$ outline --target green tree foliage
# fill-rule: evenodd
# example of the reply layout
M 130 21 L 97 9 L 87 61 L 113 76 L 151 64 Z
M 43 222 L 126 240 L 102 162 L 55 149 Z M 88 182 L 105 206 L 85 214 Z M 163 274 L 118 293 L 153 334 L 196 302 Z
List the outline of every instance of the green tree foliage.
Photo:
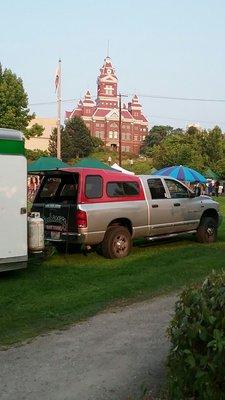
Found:
M 51 133 L 48 147 L 48 151 L 50 156 L 56 157 L 57 153 L 57 130 L 58 129 L 54 128 Z M 63 131 L 63 127 L 61 127 L 61 140 L 62 142 Z M 62 143 L 61 144 L 62 146 Z
M 34 118 L 35 114 L 29 114 L 30 111 L 28 107 L 28 98 L 27 94 L 24 89 L 22 79 L 15 74 L 9 69 L 3 69 L 0 63 L 0 127 L 5 128 L 17 129 L 23 132 L 25 137 L 29 138 L 33 136 L 39 136 L 43 133 L 43 129 L 40 125 L 36 124 L 31 128 L 27 128 L 30 121 Z
M 208 164 L 212 170 L 220 174 L 224 175 L 225 171 L 224 167 L 220 168 L 224 164 L 225 150 L 225 143 L 221 129 L 217 126 L 216 126 L 211 130 L 205 131 L 203 144 L 208 160 Z
M 95 150 L 99 150 L 103 149 L 104 145 L 104 143 L 101 139 L 96 137 L 92 137 L 92 141 L 94 149 Z
M 220 400 L 225 399 L 225 377 L 224 373 L 225 367 L 225 274 L 223 270 L 221 274 L 217 274 L 213 273 L 206 279 L 201 287 L 193 286 L 184 291 L 176 305 L 175 315 L 168 330 L 172 345 L 168 360 L 168 375 L 169 399 L 174 400 L 185 400 L 189 399 L 210 400 Z
M 167 126 L 161 125 L 154 125 L 150 130 L 148 134 L 145 139 L 141 149 L 141 153 L 146 154 L 148 154 L 148 150 L 155 145 L 157 145 L 169 135 L 173 133 L 179 133 L 179 131 L 183 132 L 181 131 L 183 130 L 174 130 L 174 128 L 168 125 Z
M 88 156 L 92 152 L 94 148 L 93 138 L 91 137 L 90 132 L 83 121 L 80 117 L 75 117 L 65 123 L 65 128 L 61 127 L 61 145 L 62 159 L 66 161 L 76 158 L 80 158 Z M 51 156 L 56 156 L 57 152 L 56 153 L 57 131 L 56 129 L 54 129 L 50 139 L 50 141 L 48 150 Z
M 42 136 L 42 135 L 44 131 L 44 127 L 36 123 L 29 128 L 24 129 L 24 137 L 25 135 L 26 139 L 29 139 L 33 137 L 38 137 Z
M 197 137 L 197 131 L 189 130 L 186 134 L 182 133 L 177 133 L 169 135 L 157 146 L 153 146 L 153 147 L 150 153 L 153 160 L 153 164 L 155 168 L 159 169 L 165 166 L 180 165 L 187 165 L 190 167 L 200 170 L 204 169 L 204 164 L 205 160 L 202 154 L 201 141 Z
M 27 94 L 24 89 L 22 79 L 16 76 L 11 70 L 7 68 L 3 70 L 1 63 L 0 65 L 0 128 L 6 128 L 17 129 L 23 132 L 25 137 L 29 139 L 31 137 L 37 136 L 41 136 L 44 130 L 39 124 L 34 124 L 32 128 L 28 128 L 28 124 L 35 116 L 35 114 L 30 114 L 30 111 L 28 107 L 28 98 Z
M 221 129 L 217 126 L 210 130 L 200 130 L 192 126 L 185 132 L 180 129 L 174 129 L 170 127 L 159 142 L 152 145 L 146 145 L 144 151 L 152 160 L 154 167 L 158 169 L 166 166 L 177 165 L 185 165 L 203 172 L 209 167 L 220 176 L 225 177 L 225 141 Z
M 33 150 L 27 149 L 25 151 L 26 158 L 30 161 L 33 161 L 41 157 L 47 157 L 49 155 L 47 151 L 45 151 L 37 149 Z

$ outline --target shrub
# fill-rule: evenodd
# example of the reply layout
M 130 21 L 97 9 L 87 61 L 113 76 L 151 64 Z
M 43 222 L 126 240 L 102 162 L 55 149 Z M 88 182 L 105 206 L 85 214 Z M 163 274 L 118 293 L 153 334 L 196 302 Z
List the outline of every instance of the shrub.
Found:
M 204 282 L 201 287 L 192 286 L 181 294 L 180 300 L 176 303 L 175 315 L 171 323 L 169 330 L 169 334 L 172 344 L 168 360 L 168 382 L 169 398 L 175 400 L 191 399 L 208 400 L 221 400 L 225 399 L 225 274 L 223 270 L 220 274 L 212 273 Z

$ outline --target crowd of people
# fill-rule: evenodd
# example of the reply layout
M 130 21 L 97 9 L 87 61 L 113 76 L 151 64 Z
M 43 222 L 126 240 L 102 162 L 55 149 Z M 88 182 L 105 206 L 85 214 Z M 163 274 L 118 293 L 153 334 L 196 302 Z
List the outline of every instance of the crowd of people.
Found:
M 190 188 L 195 192 L 196 196 L 198 196 L 202 194 L 211 196 L 215 196 L 217 197 L 220 195 L 224 195 L 225 193 L 225 182 L 222 182 L 222 183 L 219 181 L 208 180 L 206 184 L 203 184 L 197 181 L 189 185 Z
M 31 202 L 34 198 L 35 194 L 37 191 L 39 187 L 40 183 L 40 176 L 36 175 L 38 176 L 28 176 L 28 198 Z

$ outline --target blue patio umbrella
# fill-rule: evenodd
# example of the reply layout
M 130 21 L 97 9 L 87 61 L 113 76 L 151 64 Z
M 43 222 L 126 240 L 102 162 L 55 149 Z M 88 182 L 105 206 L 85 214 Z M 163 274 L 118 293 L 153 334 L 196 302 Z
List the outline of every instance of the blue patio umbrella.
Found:
M 201 183 L 205 183 L 207 181 L 205 177 L 197 171 L 194 170 L 188 167 L 180 165 L 181 166 L 176 166 L 166 167 L 152 173 L 152 175 L 156 175 L 167 176 L 172 177 L 181 181 L 189 182 L 193 182 L 197 181 Z

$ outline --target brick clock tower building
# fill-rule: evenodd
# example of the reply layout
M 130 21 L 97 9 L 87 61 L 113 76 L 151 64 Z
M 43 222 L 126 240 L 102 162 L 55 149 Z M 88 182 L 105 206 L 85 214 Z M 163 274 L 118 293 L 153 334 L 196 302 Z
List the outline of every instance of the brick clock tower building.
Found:
M 119 138 L 119 115 L 118 92 L 118 80 L 110 57 L 106 57 L 103 65 L 100 70 L 100 74 L 97 80 L 97 98 L 95 102 L 92 99 L 89 91 L 86 92 L 84 99 L 79 101 L 77 107 L 71 112 L 66 110 L 66 119 L 76 116 L 80 116 L 84 121 L 91 133 L 91 135 L 99 138 L 104 142 L 106 147 L 114 150 L 118 150 Z M 123 103 L 121 116 L 122 124 L 122 151 L 126 152 L 130 152 L 135 154 L 139 154 L 141 144 L 148 132 L 148 121 L 142 112 L 142 108 L 136 95 L 135 94 L 130 103 L 129 101 L 128 106 Z

